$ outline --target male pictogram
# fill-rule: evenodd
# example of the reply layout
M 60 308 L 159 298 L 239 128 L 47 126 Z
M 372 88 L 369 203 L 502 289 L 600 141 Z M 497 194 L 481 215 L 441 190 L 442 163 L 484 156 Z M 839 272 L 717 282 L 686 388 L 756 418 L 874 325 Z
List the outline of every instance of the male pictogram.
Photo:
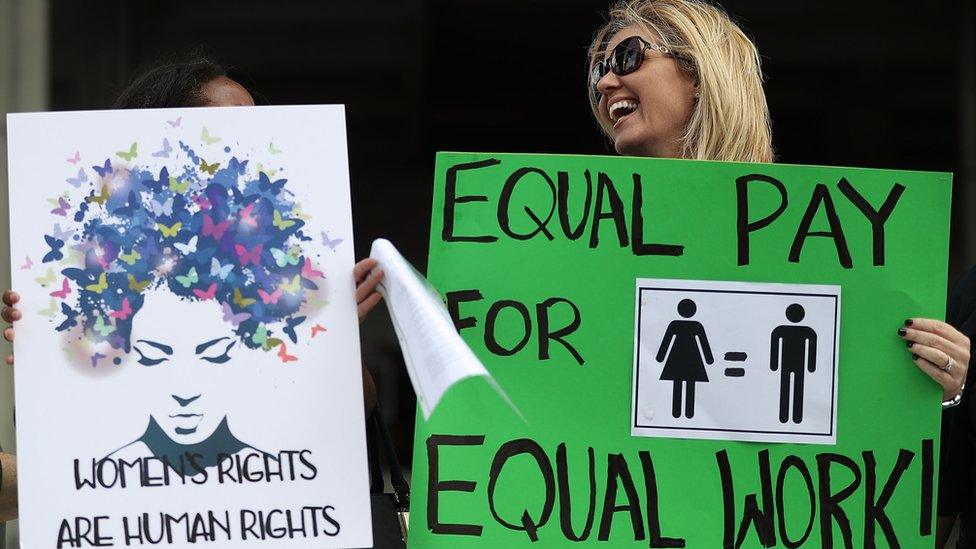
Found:
M 792 421 L 798 424 L 802 421 L 805 371 L 813 373 L 816 368 L 817 334 L 811 327 L 795 325 L 805 317 L 805 309 L 800 305 L 795 303 L 788 306 L 785 313 L 786 317 L 792 324 L 778 326 L 772 331 L 771 343 L 770 366 L 772 371 L 781 370 L 780 408 L 779 419 L 782 424 L 790 421 L 790 411 L 792 407 Z
M 685 416 L 690 419 L 694 416 L 695 382 L 709 382 L 704 363 L 711 365 L 714 361 L 702 323 L 691 320 L 674 320 L 669 324 L 656 357 L 657 362 L 665 364 L 660 379 L 673 381 L 672 415 L 675 419 L 681 416 L 682 408 L 682 386 L 684 386 Z M 689 319 L 695 315 L 697 308 L 695 302 L 690 299 L 682 299 L 676 309 L 681 317 Z

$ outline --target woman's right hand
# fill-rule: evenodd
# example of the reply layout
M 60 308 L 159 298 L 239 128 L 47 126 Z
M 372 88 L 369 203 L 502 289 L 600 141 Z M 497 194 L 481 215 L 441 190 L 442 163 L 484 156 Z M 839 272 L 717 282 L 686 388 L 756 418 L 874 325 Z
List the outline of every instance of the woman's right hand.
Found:
M 4 306 L 0 315 L 5 322 L 12 323 L 21 319 L 22 313 L 16 306 L 20 299 L 19 294 L 11 289 L 7 289 L 3 293 L 2 299 Z M 11 326 L 4 329 L 3 335 L 6 340 L 12 342 L 14 338 L 14 328 Z M 14 356 L 12 352 L 6 356 L 6 363 L 13 366 L 14 360 Z

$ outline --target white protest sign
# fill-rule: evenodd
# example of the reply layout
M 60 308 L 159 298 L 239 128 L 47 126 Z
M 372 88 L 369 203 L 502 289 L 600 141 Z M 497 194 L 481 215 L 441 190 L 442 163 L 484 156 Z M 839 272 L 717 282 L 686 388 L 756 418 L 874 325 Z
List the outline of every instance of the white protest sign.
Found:
M 364 547 L 372 544 L 357 317 L 354 295 L 352 229 L 343 107 L 310 106 L 20 114 L 8 116 L 13 285 L 22 295 L 23 320 L 18 323 L 15 352 L 21 537 L 24 547 Z
M 636 325 L 631 433 L 637 436 L 828 444 L 836 443 L 838 349 L 840 324 L 840 286 L 649 279 L 637 279 Z

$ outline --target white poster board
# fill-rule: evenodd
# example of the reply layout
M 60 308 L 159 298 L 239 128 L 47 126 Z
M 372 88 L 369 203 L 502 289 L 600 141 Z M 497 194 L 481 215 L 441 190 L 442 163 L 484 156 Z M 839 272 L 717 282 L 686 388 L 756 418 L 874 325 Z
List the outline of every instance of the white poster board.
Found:
M 358 328 L 352 271 L 354 260 L 344 115 L 341 105 L 22 114 L 8 115 L 13 286 L 22 294 L 23 321 L 18 322 L 15 349 L 21 535 L 23 547 L 363 547 L 372 546 Z
M 653 279 L 636 280 L 636 324 L 631 431 L 633 436 L 827 444 L 836 444 L 838 357 L 840 325 L 840 286 Z

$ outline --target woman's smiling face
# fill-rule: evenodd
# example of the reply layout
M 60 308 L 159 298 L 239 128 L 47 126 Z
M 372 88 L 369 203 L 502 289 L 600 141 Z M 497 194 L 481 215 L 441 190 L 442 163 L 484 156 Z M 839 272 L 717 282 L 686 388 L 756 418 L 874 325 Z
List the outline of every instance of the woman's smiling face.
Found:
M 228 323 L 223 321 L 221 308 L 215 300 L 195 301 L 181 298 L 165 289 L 146 291 L 144 304 L 133 319 L 131 338 L 134 362 L 131 367 L 142 368 L 148 389 L 145 393 L 148 412 L 173 441 L 184 444 L 197 443 L 209 438 L 227 415 L 235 383 L 229 363 L 240 342 Z
M 680 67 L 677 58 L 649 49 L 644 52 L 644 60 L 635 71 L 621 76 L 609 71 L 600 79 L 597 88 L 600 93 L 597 109 L 601 122 L 609 131 L 617 152 L 623 155 L 678 158 L 682 156 L 681 142 L 694 108 L 696 84 L 692 76 Z M 660 39 L 633 25 L 618 31 L 608 42 L 602 57 L 607 58 L 615 47 L 628 38 L 639 36 L 651 44 L 660 44 Z

